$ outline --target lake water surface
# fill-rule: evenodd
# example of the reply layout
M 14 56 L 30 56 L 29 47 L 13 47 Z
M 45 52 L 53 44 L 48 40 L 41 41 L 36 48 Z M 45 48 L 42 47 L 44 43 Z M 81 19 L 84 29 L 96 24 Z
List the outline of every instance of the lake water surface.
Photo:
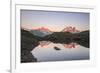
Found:
M 89 48 L 84 47 L 78 44 L 71 42 L 73 43 L 68 44 L 54 43 L 47 41 L 41 41 L 40 44 L 41 45 L 39 45 L 32 50 L 31 53 L 36 57 L 38 62 L 53 61 L 60 61 L 75 60 L 85 60 L 89 59 Z M 56 47 L 60 50 L 58 50 L 53 47 Z

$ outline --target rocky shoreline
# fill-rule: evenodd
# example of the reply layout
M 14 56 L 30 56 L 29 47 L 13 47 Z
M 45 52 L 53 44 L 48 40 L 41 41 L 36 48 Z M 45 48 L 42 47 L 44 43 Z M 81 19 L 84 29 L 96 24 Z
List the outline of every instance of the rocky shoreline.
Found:
M 22 33 L 21 38 L 21 63 L 33 62 L 37 62 L 37 59 L 33 56 L 35 55 L 32 55 L 31 51 L 38 45 L 39 45 L 38 41 L 36 39 L 35 41 L 33 37 L 34 37 L 31 33 L 27 32 L 29 31 L 21 30 L 21 35 Z

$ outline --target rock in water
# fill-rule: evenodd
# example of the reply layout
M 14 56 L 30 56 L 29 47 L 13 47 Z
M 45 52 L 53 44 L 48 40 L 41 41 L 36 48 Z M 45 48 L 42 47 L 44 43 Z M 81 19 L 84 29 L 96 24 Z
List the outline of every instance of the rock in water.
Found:
M 56 50 L 62 50 L 60 48 L 56 47 L 53 48 Z

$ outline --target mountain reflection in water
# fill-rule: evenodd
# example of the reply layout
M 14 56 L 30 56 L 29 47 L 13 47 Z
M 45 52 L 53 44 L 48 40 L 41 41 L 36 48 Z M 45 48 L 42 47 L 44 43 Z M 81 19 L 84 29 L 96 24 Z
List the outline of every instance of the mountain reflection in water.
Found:
M 40 43 L 37 47 L 33 48 L 35 49 L 31 51 L 33 55 L 38 59 L 36 60 L 40 62 L 47 61 L 57 61 L 72 60 L 80 60 L 89 59 L 89 49 L 78 44 L 73 42 L 68 44 L 55 43 L 48 41 L 41 41 L 38 43 Z M 57 47 L 59 50 L 60 51 L 57 51 Z M 56 50 L 55 48 L 56 46 Z
M 68 48 L 72 49 L 70 48 L 77 48 L 78 46 L 78 44 L 73 42 L 72 43 L 66 44 L 62 44 L 64 47 L 68 49 Z M 45 47 L 49 45 L 49 44 L 53 42 L 47 41 L 41 41 L 39 42 L 41 47 Z

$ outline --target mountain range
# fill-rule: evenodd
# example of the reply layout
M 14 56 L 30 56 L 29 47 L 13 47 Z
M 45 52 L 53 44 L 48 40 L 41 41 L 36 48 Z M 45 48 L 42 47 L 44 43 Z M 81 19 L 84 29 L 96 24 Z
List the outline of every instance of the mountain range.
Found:
M 35 35 L 41 37 L 43 37 L 51 34 L 54 33 L 54 32 L 49 29 L 45 27 L 39 27 L 41 28 L 34 29 L 33 28 L 30 32 Z M 75 28 L 77 27 L 75 27 L 67 26 L 69 27 L 65 27 L 61 32 L 65 32 L 76 33 L 81 32 L 77 29 Z
M 52 34 L 53 32 L 48 29 L 49 28 L 42 27 L 41 28 L 35 29 L 30 31 L 31 33 L 37 36 L 42 37 Z
M 76 33 L 80 32 L 76 27 L 68 26 L 69 27 L 65 27 L 62 31 L 63 32 L 67 32 Z

